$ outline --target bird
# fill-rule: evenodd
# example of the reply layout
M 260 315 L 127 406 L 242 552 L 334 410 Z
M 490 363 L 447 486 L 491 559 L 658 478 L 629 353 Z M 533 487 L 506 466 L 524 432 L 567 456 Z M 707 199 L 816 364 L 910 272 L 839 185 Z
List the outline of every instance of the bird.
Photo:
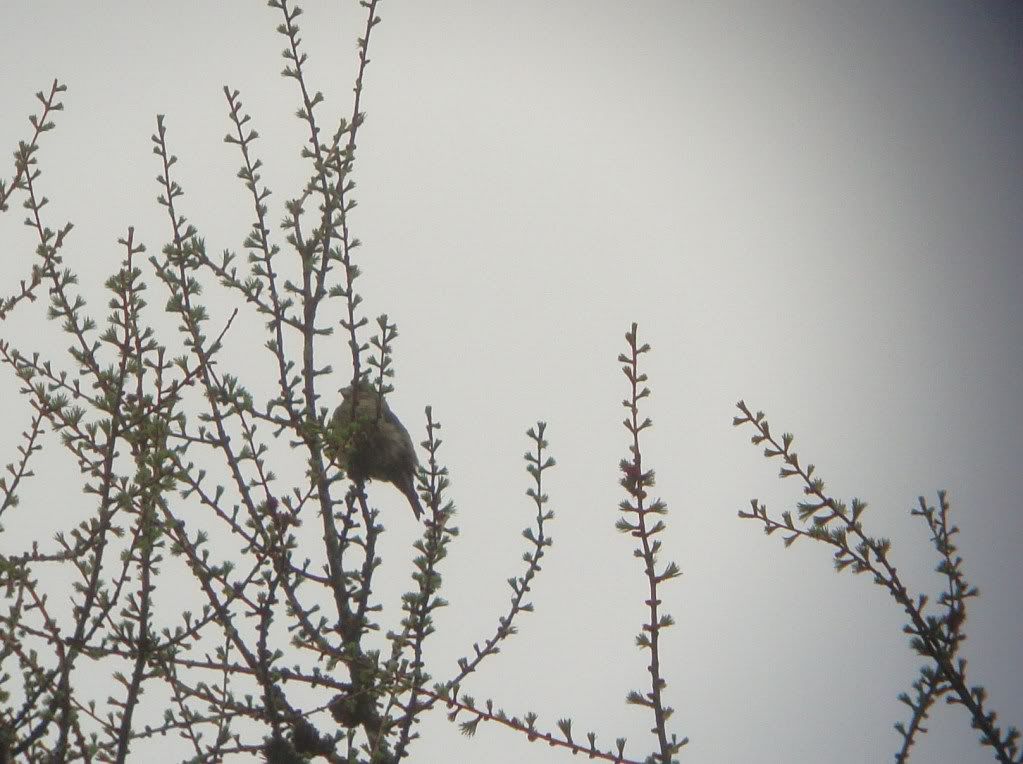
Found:
M 375 387 L 364 381 L 342 389 L 342 402 L 333 413 L 325 440 L 326 453 L 354 480 L 359 482 L 371 479 L 392 483 L 407 499 L 417 520 L 423 515 L 423 508 L 414 485 L 414 477 L 418 468 L 418 461 L 410 435 Z

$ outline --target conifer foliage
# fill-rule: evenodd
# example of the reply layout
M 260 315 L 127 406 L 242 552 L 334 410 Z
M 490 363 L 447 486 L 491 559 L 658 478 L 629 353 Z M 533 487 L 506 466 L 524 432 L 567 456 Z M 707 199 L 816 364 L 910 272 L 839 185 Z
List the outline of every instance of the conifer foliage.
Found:
M 304 131 L 305 182 L 273 213 L 262 173 L 259 136 L 237 90 L 223 88 L 229 128 L 224 140 L 241 161 L 238 176 L 252 216 L 242 255 L 228 249 L 216 256 L 190 217 L 189 196 L 179 176 L 170 119 L 157 115 L 152 141 L 157 201 L 165 215 L 166 239 L 153 256 L 129 225 L 119 240 L 120 264 L 106 280 L 107 314 L 86 303 L 66 256 L 74 226 L 53 219 L 44 191 L 43 146 L 62 108 L 63 82 L 37 94 L 40 105 L 14 155 L 13 173 L 0 178 L 0 214 L 21 206 L 35 242 L 18 278 L 0 286 L 0 331 L 13 316 L 43 309 L 67 336 L 67 352 L 50 356 L 32 348 L 32 336 L 0 336 L 0 363 L 16 382 L 24 413 L 22 428 L 8 424 L 3 442 L 6 471 L 0 479 L 0 524 L 35 510 L 18 501 L 29 482 L 43 479 L 44 450 L 68 453 L 80 478 L 73 502 L 45 508 L 65 522 L 56 537 L 0 551 L 0 762 L 129 761 L 161 736 L 177 742 L 163 751 L 181 761 L 358 762 L 381 764 L 415 759 L 424 717 L 447 718 L 469 737 L 484 723 L 571 755 L 621 764 L 680 762 L 689 739 L 677 731 L 667 674 L 682 658 L 671 653 L 672 618 L 663 596 L 682 572 L 663 547 L 668 504 L 653 495 L 656 474 L 643 455 L 650 391 L 643 363 L 649 350 L 632 323 L 619 362 L 625 377 L 625 457 L 621 460 L 618 528 L 636 560 L 636 590 L 645 610 L 635 640 L 648 672 L 618 704 L 650 719 L 648 740 L 606 743 L 549 709 L 549 724 L 535 711 L 508 712 L 495 700 L 469 694 L 473 679 L 518 631 L 552 546 L 548 423 L 540 421 L 526 431 L 526 526 L 521 566 L 508 580 L 509 600 L 495 594 L 496 622 L 452 666 L 430 663 L 425 647 L 437 637 L 449 552 L 459 541 L 454 494 L 438 414 L 428 405 L 421 420 L 400 423 L 385 402 L 395 386 L 396 325 L 382 309 L 373 320 L 358 290 L 362 261 L 352 219 L 357 138 L 365 118 L 361 105 L 381 0 L 364 0 L 354 91 L 348 116 L 328 125 L 322 116 L 324 97 L 311 83 L 299 23 L 303 11 L 290 0 L 270 0 Z M 1021 763 L 1017 729 L 1002 730 L 982 688 L 970 684 L 961 650 L 968 603 L 978 591 L 966 581 L 946 494 L 913 510 L 930 532 L 943 588 L 934 605 L 901 583 L 888 540 L 869 535 L 863 524 L 865 501 L 840 502 L 792 449 L 791 435 L 775 436 L 764 417 L 740 402 L 735 424 L 753 429 L 752 441 L 802 485 L 807 500 L 776 518 L 757 500 L 739 515 L 782 535 L 786 546 L 803 539 L 829 547 L 837 570 L 868 574 L 902 609 L 921 671 L 903 700 L 910 717 L 898 723 L 897 762 L 905 762 L 937 699 L 960 705 L 1001 764 Z M 420 519 L 406 590 L 386 623 L 377 589 L 384 524 L 374 499 L 389 481 L 400 488 Z M 272 370 L 272 391 L 223 363 L 237 323 L 256 318 Z M 380 422 L 417 444 L 416 460 L 402 452 L 401 466 L 416 467 L 414 486 L 381 471 L 369 452 L 385 439 Z M 349 425 L 332 417 L 342 388 L 372 403 Z M 236 298 L 230 312 L 218 319 L 206 292 L 213 284 Z M 282 466 L 281 448 L 301 455 L 301 469 Z M 166 605 L 184 596 L 193 605 L 183 610 Z M 54 581 L 69 584 L 53 597 Z

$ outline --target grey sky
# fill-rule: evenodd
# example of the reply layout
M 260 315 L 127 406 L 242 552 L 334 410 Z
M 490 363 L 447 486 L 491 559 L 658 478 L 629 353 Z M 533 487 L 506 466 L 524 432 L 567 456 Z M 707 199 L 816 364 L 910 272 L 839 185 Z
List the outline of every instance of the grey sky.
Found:
M 1023 491 L 1020 393 L 1023 347 L 1023 5 L 1006 2 L 409 2 L 386 0 L 373 39 L 356 169 L 358 207 L 351 220 L 362 247 L 367 315 L 386 312 L 398 323 L 396 408 L 412 430 L 426 402 L 442 420 L 462 533 L 445 568 L 448 607 L 428 659 L 437 679 L 493 629 L 524 548 L 519 532 L 531 519 L 523 467 L 524 429 L 545 418 L 558 467 L 550 478 L 555 544 L 534 589 L 536 611 L 466 690 L 518 714 L 534 709 L 548 726 L 566 715 L 607 743 L 624 734 L 634 755 L 647 752 L 649 720 L 622 700 L 647 680 L 633 637 L 642 622 L 643 580 L 629 540 L 615 531 L 625 381 L 615 360 L 631 320 L 652 345 L 650 416 L 656 421 L 643 452 L 670 507 L 665 552 L 686 574 L 666 590 L 666 605 L 679 624 L 664 640 L 674 730 L 692 739 L 682 758 L 694 762 L 891 761 L 916 661 L 906 643 L 898 607 L 867 579 L 833 575 L 828 552 L 802 543 L 788 550 L 735 513 L 758 495 L 777 513 L 802 498 L 730 423 L 738 398 L 766 412 L 841 497 L 868 500 L 867 530 L 893 539 L 895 562 L 915 590 L 935 594 L 940 583 L 923 523 L 908 514 L 918 495 L 950 492 L 968 578 L 982 590 L 967 623 L 971 681 L 985 686 L 1004 724 L 1023 724 Z M 167 239 L 149 143 L 157 112 L 166 114 L 186 211 L 213 251 L 239 249 L 251 222 L 236 151 L 220 140 L 229 127 L 221 85 L 238 88 L 258 131 L 275 222 L 305 177 L 295 88 L 282 78 L 277 14 L 262 3 L 51 2 L 5 4 L 0 35 L 0 147 L 7 155 L 26 134 L 34 93 L 59 76 L 71 90 L 40 155 L 53 222 L 76 222 L 68 264 L 80 271 L 97 318 L 106 314 L 102 283 L 122 258 L 115 241 L 131 223 L 154 255 Z M 324 115 L 349 113 L 358 3 L 308 2 L 303 19 L 312 80 L 327 96 Z M 439 715 L 425 724 L 415 761 L 554 762 L 567 756 L 485 724 L 470 741 Z M 73 517 L 79 493 L 52 484 L 26 488 L 20 515 L 4 518 L 10 537 L 47 539 Z M 989 762 L 960 707 L 936 708 L 914 762 Z M 383 554 L 393 568 L 380 592 L 393 625 L 414 531 L 401 495 L 376 491 L 391 520 Z M 36 304 L 0 328 L 0 337 L 55 353 L 67 344 Z M 14 209 L 0 219 L 0 272 L 6 282 L 23 274 L 33 246 Z M 243 310 L 231 364 L 258 389 L 264 368 L 258 319 Z M 25 416 L 14 379 L 0 376 L 0 411 L 23 428 Z M 51 443 L 53 466 L 75 486 L 74 464 Z M 235 305 L 213 287 L 213 314 L 221 322 Z M 8 438 L 0 462 L 15 458 Z M 153 283 L 154 309 L 165 299 Z

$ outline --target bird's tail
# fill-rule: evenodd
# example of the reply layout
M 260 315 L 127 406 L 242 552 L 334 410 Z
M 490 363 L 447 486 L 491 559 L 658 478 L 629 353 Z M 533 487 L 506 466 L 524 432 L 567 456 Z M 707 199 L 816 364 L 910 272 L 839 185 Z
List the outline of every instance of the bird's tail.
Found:
M 417 520 L 420 520 L 424 511 L 419 497 L 416 491 L 411 476 L 406 482 L 398 487 L 408 500 L 411 506 Z

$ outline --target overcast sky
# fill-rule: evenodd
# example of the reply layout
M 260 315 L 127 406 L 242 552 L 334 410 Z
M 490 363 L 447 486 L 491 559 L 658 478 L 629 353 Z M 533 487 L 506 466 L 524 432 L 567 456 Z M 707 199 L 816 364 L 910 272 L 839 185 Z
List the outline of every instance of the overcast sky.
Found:
M 967 577 L 982 590 L 967 622 L 970 681 L 985 686 L 1004 724 L 1023 724 L 1023 413 L 1023 5 L 1007 2 L 681 2 L 385 0 L 373 37 L 356 168 L 358 206 L 349 221 L 360 240 L 367 316 L 387 312 L 398 324 L 396 409 L 414 431 L 428 402 L 442 421 L 461 534 L 443 568 L 449 608 L 440 614 L 427 669 L 440 680 L 496 625 L 525 546 L 518 532 L 531 521 L 523 461 L 526 427 L 544 418 L 558 466 L 549 479 L 555 543 L 534 589 L 536 612 L 521 617 L 520 632 L 465 688 L 517 715 L 533 709 L 547 726 L 566 716 L 607 744 L 624 735 L 635 758 L 651 752 L 648 717 L 623 702 L 627 690 L 646 687 L 645 659 L 632 644 L 643 618 L 644 581 L 629 539 L 615 532 L 625 381 L 615 360 L 632 320 L 652 347 L 646 459 L 670 508 L 663 552 L 685 572 L 663 592 L 678 626 L 665 635 L 662 658 L 675 731 L 692 739 L 682 758 L 689 762 L 890 762 L 916 668 L 898 606 L 867 578 L 833 574 L 828 550 L 803 543 L 789 550 L 735 513 L 757 495 L 777 514 L 801 497 L 730 423 L 738 398 L 766 411 L 775 430 L 795 432 L 797 449 L 840 497 L 868 500 L 867 531 L 894 540 L 893 560 L 913 591 L 937 594 L 941 583 L 923 522 L 908 515 L 918 496 L 949 490 Z M 130 224 L 154 254 L 170 237 L 157 195 L 150 141 L 157 113 L 165 113 L 186 213 L 214 252 L 240 249 L 251 222 L 236 149 L 221 142 L 229 127 L 222 85 L 238 89 L 257 130 L 275 221 L 306 176 L 294 83 L 281 77 L 279 13 L 258 2 L 6 3 L 0 33 L 0 148 L 7 157 L 27 131 L 35 93 L 59 76 L 70 88 L 40 157 L 52 224 L 76 223 L 67 254 L 98 319 L 107 313 L 101 285 L 123 256 L 115 243 Z M 306 2 L 304 42 L 312 85 L 326 93 L 325 124 L 348 112 L 361 10 L 353 2 Z M 485 724 L 470 741 L 439 713 L 424 723 L 413 761 L 555 762 L 569 756 Z M 66 470 L 69 483 L 26 486 L 18 513 L 5 516 L 4 552 L 83 519 L 73 462 L 52 441 L 36 469 Z M 382 596 L 386 625 L 395 625 L 416 529 L 399 493 L 377 488 L 373 495 L 388 516 Z M 912 759 L 919 762 L 989 762 L 960 707 L 937 707 Z M 231 368 L 258 391 L 267 374 L 259 321 L 245 306 L 232 331 Z M 38 302 L 0 327 L 2 338 L 56 355 L 67 343 Z M 0 278 L 23 278 L 34 247 L 16 206 L 0 219 Z M 3 419 L 20 432 L 28 417 L 10 374 L 0 379 Z M 215 322 L 236 306 L 211 288 Z M 7 438 L 0 461 L 16 459 L 15 442 Z

